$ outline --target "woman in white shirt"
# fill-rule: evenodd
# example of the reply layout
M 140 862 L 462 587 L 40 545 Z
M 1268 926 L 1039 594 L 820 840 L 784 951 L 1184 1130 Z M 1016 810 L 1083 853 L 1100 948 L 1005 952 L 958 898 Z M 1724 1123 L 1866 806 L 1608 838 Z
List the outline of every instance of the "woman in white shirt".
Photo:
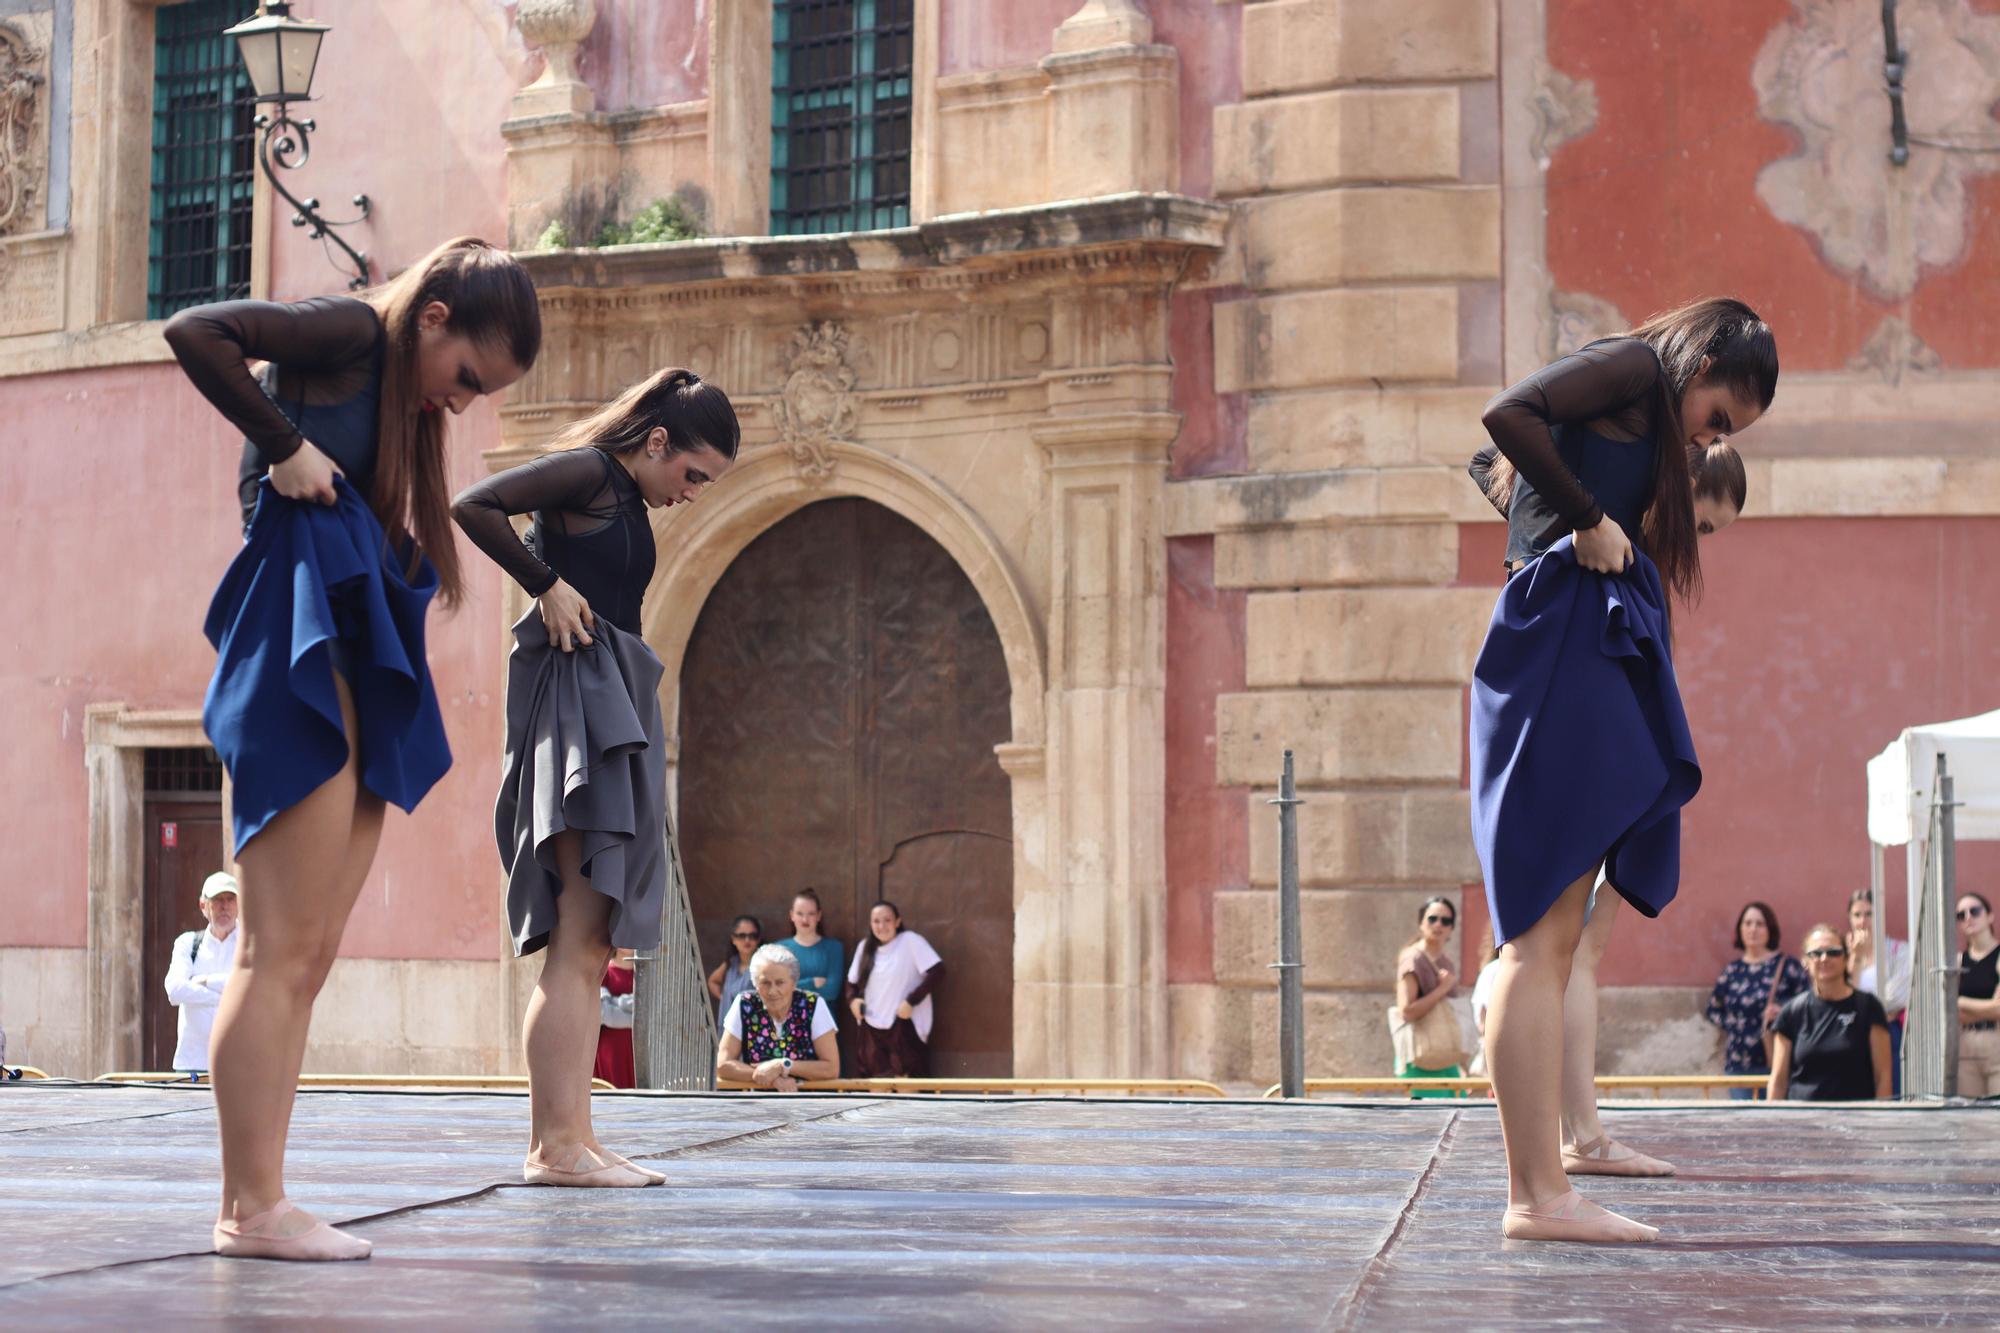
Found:
M 1848 907 L 1849 931 L 1846 940 L 1849 979 L 1854 988 L 1876 996 L 1888 1018 L 1891 1046 L 1892 1096 L 1901 1097 L 1901 1046 L 1905 1017 L 1910 995 L 1913 957 L 1910 944 L 1873 930 L 1873 891 L 1864 887 L 1851 893 Z
M 935 1017 L 930 996 L 943 973 L 941 958 L 919 933 L 902 929 L 899 910 L 887 901 L 877 901 L 870 911 L 870 935 L 860 943 L 847 976 L 853 993 L 849 1005 L 856 1022 L 855 1061 L 858 1077 L 923 1077 L 928 1071 L 928 1043 Z
M 795 1092 L 801 1080 L 836 1078 L 839 1070 L 835 1019 L 826 1004 L 815 994 L 798 986 L 800 972 L 797 957 L 779 943 L 760 947 L 751 957 L 748 970 L 754 987 L 736 996 L 724 1014 L 716 1070 L 718 1079 L 749 1083 L 756 1089 Z

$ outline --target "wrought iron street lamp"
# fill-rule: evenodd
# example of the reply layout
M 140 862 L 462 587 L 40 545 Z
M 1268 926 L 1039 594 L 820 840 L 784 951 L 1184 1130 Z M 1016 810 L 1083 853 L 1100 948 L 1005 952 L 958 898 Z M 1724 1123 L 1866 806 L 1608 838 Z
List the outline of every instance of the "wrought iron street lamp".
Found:
M 355 269 L 348 286 L 355 290 L 369 284 L 368 258 L 330 230 L 367 219 L 371 206 L 366 194 L 356 194 L 351 202 L 359 211 L 355 218 L 336 221 L 322 216 L 318 198 L 298 199 L 279 179 L 274 168 L 297 169 L 310 159 L 309 135 L 317 126 L 311 118 L 293 118 L 288 110 L 292 103 L 308 101 L 322 39 L 331 26 L 292 18 L 288 0 L 268 0 L 257 15 L 227 30 L 225 35 L 235 39 L 252 83 L 255 102 L 272 105 L 272 110 L 258 114 L 254 123 L 261 132 L 258 150 L 259 164 L 274 190 L 296 209 L 291 225 L 308 229 L 309 239 L 330 241 L 348 255 Z

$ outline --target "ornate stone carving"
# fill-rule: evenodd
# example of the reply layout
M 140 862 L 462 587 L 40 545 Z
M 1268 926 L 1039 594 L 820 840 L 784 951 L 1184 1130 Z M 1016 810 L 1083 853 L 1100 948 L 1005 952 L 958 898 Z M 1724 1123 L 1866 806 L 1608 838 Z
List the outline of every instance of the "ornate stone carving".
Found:
M 1989 109 L 2000 96 L 2000 17 L 1975 13 L 1965 0 L 1902 0 L 1898 10 L 1899 39 L 1909 53 L 1907 108 L 1913 150 L 1907 166 L 1892 166 L 1882 70 L 1883 38 L 1880 0 L 1793 0 L 1795 15 L 1768 36 L 1751 72 L 1763 116 L 1796 130 L 1802 141 L 1797 153 L 1764 166 L 1757 179 L 1757 194 L 1776 217 L 1815 236 L 1825 263 L 1857 278 L 1884 300 L 1902 300 L 1914 291 L 1925 268 L 1951 264 L 1963 256 L 1973 215 L 1965 182 L 1971 177 L 2000 170 L 2000 152 L 1950 151 L 1924 145 L 1923 140 L 2000 146 Z
M 857 420 L 857 407 L 853 391 L 858 377 L 849 362 L 850 337 L 846 330 L 833 320 L 804 325 L 791 335 L 787 349 L 787 375 L 774 408 L 781 442 L 789 451 L 799 476 L 810 482 L 824 482 L 837 466 L 828 446 L 847 442 Z
M 1587 134 L 1597 126 L 1598 102 L 1594 84 L 1587 80 L 1577 80 L 1549 66 L 1541 65 L 1531 97 L 1535 126 L 1529 147 L 1539 166 L 1546 171 L 1556 150 L 1563 144 Z
M 1889 384 L 1898 385 L 1906 372 L 1925 373 L 1939 370 L 1942 364 L 1939 355 L 1916 335 L 1908 322 L 1899 316 L 1887 316 L 1857 354 L 1846 364 L 1849 370 L 1878 373 Z
M 46 152 L 42 147 L 46 133 L 46 75 L 43 68 L 47 53 L 18 27 L 0 21 L 0 234 L 38 230 L 42 211 L 37 202 L 42 191 Z
M 1630 325 L 1618 308 L 1602 298 L 1586 293 L 1556 291 L 1550 294 L 1550 316 L 1545 324 L 1543 355 L 1546 360 L 1565 355 L 1594 340 L 1624 332 Z

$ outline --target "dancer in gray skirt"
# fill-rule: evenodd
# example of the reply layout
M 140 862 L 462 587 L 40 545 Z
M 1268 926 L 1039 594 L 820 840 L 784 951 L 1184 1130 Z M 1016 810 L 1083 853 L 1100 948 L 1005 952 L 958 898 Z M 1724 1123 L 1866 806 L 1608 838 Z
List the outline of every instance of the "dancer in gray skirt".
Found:
M 537 599 L 537 609 L 516 622 L 508 672 L 506 757 L 496 812 L 496 834 L 508 875 L 508 910 L 517 956 L 547 948 L 544 968 L 526 1014 L 524 1042 L 530 1077 L 532 1129 L 523 1178 L 530 1184 L 636 1188 L 666 1179 L 602 1147 L 591 1125 L 590 1084 L 599 1028 L 599 983 L 614 948 L 650 949 L 658 946 L 667 876 L 664 736 L 657 694 L 664 668 L 642 637 L 641 600 L 655 569 L 656 549 L 646 509 L 691 502 L 732 465 L 740 442 L 737 419 L 726 394 L 686 369 L 659 371 L 557 438 L 547 454 L 470 487 L 454 501 L 453 516 L 470 539 Z M 525 540 L 517 536 L 509 517 L 534 514 Z

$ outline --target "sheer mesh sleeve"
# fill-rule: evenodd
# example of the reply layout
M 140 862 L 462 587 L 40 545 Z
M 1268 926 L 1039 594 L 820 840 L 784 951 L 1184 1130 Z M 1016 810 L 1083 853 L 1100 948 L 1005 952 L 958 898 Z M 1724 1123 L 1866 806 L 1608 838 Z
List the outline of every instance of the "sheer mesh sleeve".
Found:
M 1479 489 L 1482 497 L 1488 500 L 1503 518 L 1507 517 L 1507 508 L 1492 495 L 1489 487 L 1490 473 L 1500 454 L 1496 445 L 1489 443 L 1475 453 L 1468 467 L 1468 473 Z
M 1653 349 L 1639 339 L 1621 338 L 1597 343 L 1562 358 L 1509 388 L 1489 403 L 1481 419 L 1498 449 L 1574 531 L 1592 528 L 1603 518 L 1601 509 L 1559 456 L 1552 429 L 1555 424 L 1584 423 L 1620 413 L 1655 391 L 1661 374 Z
M 532 596 L 539 597 L 558 581 L 558 574 L 527 547 L 508 520 L 510 516 L 539 511 L 571 511 L 589 514 L 601 507 L 606 481 L 605 459 L 596 448 L 587 447 L 545 455 L 492 476 L 462 491 L 453 502 L 452 516 L 469 539 Z
M 381 331 L 380 320 L 368 304 L 348 297 L 329 297 L 288 304 L 243 300 L 193 307 L 171 317 L 162 334 L 188 377 L 208 401 L 245 435 L 266 466 L 282 462 L 297 450 L 303 437 L 259 386 L 245 363 L 258 359 L 293 369 L 352 378 L 357 389 L 370 371 L 373 352 Z

